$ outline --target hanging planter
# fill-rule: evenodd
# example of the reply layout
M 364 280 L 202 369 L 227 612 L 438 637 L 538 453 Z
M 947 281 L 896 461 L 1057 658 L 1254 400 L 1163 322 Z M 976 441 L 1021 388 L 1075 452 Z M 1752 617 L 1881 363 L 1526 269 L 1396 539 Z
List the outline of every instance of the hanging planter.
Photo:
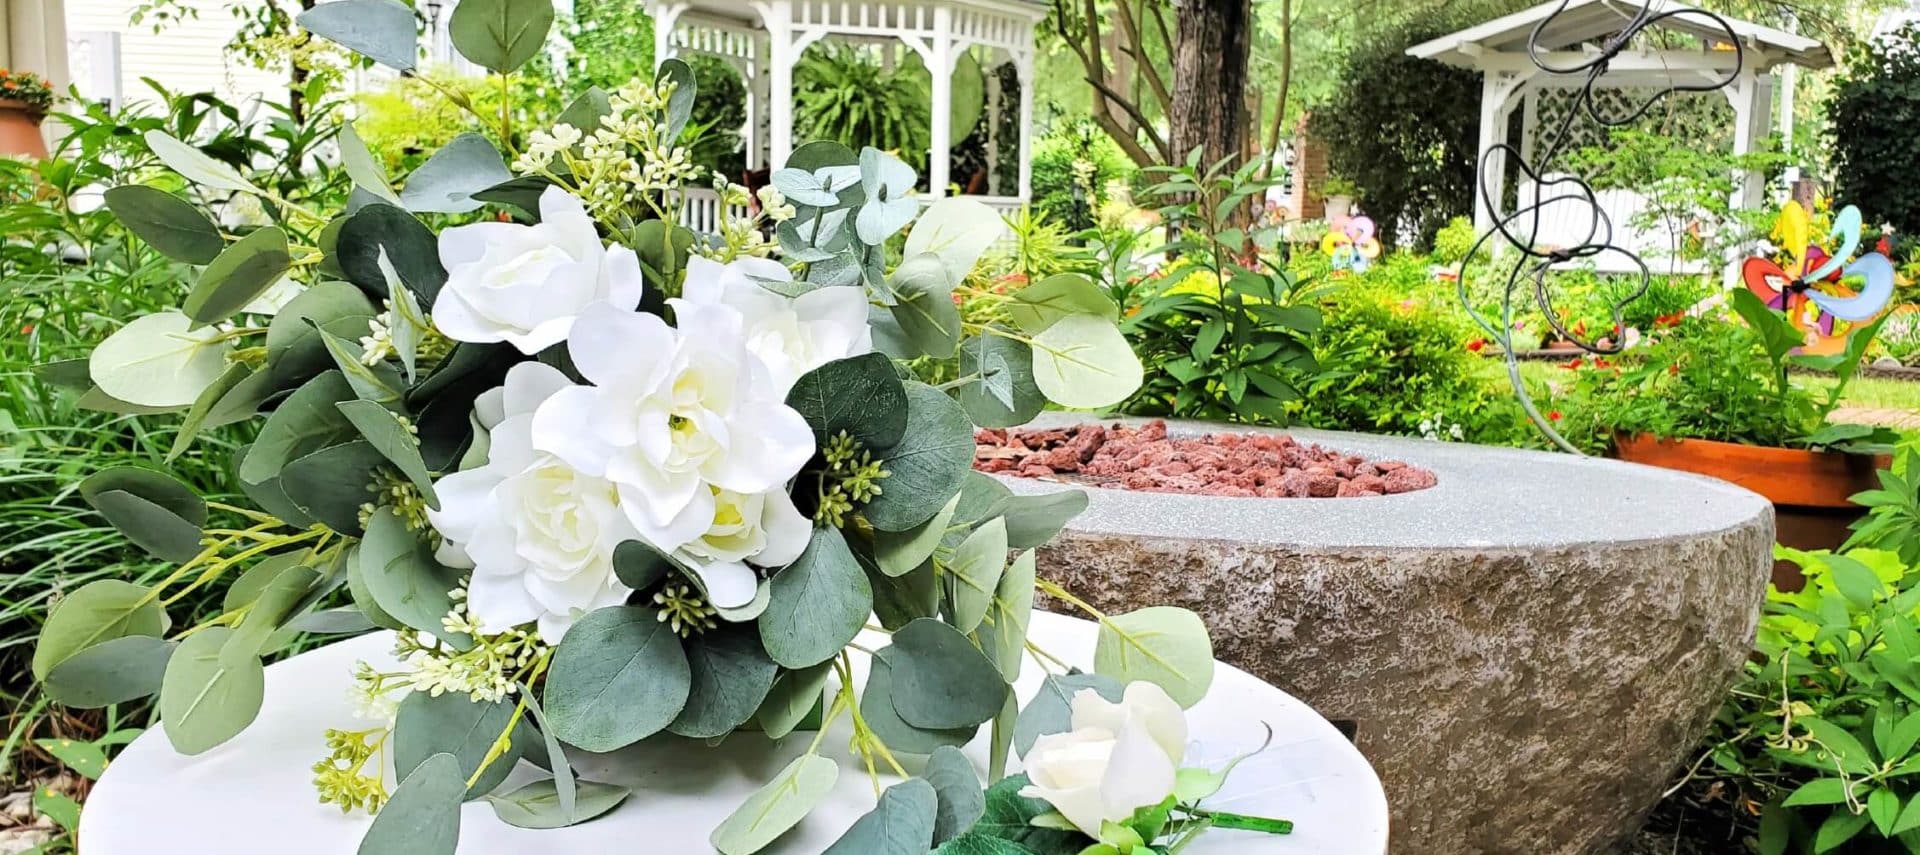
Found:
M 54 99 L 51 87 L 44 78 L 29 72 L 16 72 L 0 68 L 0 156 L 46 157 L 48 153 L 40 127 Z

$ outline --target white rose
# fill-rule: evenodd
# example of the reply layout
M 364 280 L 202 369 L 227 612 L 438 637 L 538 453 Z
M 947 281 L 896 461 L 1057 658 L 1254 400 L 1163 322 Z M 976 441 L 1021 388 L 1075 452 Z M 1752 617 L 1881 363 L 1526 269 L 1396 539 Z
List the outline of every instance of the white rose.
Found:
M 1031 782 L 1019 794 L 1048 802 L 1079 830 L 1098 840 L 1103 822 L 1123 822 L 1141 808 L 1158 805 L 1174 792 L 1178 766 L 1184 757 L 1187 731 L 1183 710 L 1157 685 L 1138 681 L 1127 686 L 1121 703 L 1109 703 L 1092 689 L 1082 689 L 1072 700 L 1072 731 L 1040 737 L 1023 759 Z
M 757 593 L 758 577 L 747 565 L 782 567 L 794 561 L 805 549 L 812 535 L 812 523 L 798 511 L 785 487 L 756 494 L 744 494 L 712 487 L 715 511 L 708 531 L 679 548 L 675 556 L 699 573 L 711 601 L 733 603 L 750 602 Z
M 765 363 L 782 396 L 802 375 L 828 362 L 873 351 L 865 290 L 857 287 L 817 287 L 797 297 L 786 297 L 763 286 L 756 279 L 791 281 L 791 274 L 783 264 L 768 259 L 742 258 L 725 265 L 697 256 L 689 258 L 682 298 L 672 301 L 678 312 L 688 306 L 727 306 L 743 317 L 747 348 Z
M 538 409 L 533 425 L 533 445 L 590 475 L 603 476 L 617 487 L 620 506 L 642 539 L 663 553 L 674 553 L 722 528 L 719 543 L 730 537 L 722 495 L 753 496 L 783 489 L 815 453 L 812 431 L 798 412 L 786 405 L 763 363 L 746 349 L 740 313 L 719 305 L 679 312 L 680 329 L 669 327 L 660 317 L 600 304 L 583 311 L 569 338 L 569 352 L 581 375 L 595 385 L 565 388 Z M 755 586 L 743 565 L 722 563 L 708 568 L 695 567 L 715 607 L 734 608 L 751 602 Z M 784 544 L 790 520 L 766 526 L 762 502 L 762 533 Z M 764 545 L 755 560 L 770 564 Z
M 434 325 L 452 340 L 479 343 L 509 342 L 528 355 L 564 340 L 580 310 L 595 302 L 607 302 L 629 311 L 639 304 L 644 287 L 637 255 L 625 246 L 604 247 L 580 200 L 554 186 L 540 196 L 541 222 L 533 226 L 496 222 L 483 222 L 447 229 L 439 238 L 439 256 L 449 276 L 431 308 Z
M 445 541 L 437 557 L 451 566 L 472 567 L 468 596 L 469 614 L 491 632 L 536 621 L 543 640 L 557 645 L 569 627 L 588 612 L 623 602 L 631 592 L 614 574 L 612 556 L 617 545 L 638 535 L 618 507 L 616 487 L 605 479 L 580 472 L 553 455 L 534 450 L 532 440 L 533 415 L 542 403 L 572 384 L 560 371 L 538 362 L 523 362 L 509 370 L 504 386 L 483 395 L 475 408 L 483 425 L 491 429 L 486 465 L 442 477 L 435 485 L 442 507 L 428 512 L 429 520 Z

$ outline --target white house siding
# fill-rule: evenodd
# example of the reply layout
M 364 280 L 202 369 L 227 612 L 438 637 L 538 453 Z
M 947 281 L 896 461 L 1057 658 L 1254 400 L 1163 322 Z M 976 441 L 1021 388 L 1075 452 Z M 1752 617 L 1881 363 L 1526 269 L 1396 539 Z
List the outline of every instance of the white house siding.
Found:
M 129 20 L 140 0 L 66 0 L 67 24 L 70 44 L 85 41 L 91 34 L 118 33 L 119 95 L 129 101 L 151 100 L 155 95 L 140 79 L 148 76 L 175 92 L 212 91 L 235 103 L 257 97 L 284 103 L 287 96 L 285 74 L 260 70 L 228 56 L 225 49 L 240 25 L 229 8 L 229 0 L 182 0 L 181 5 L 198 9 L 198 16 L 168 26 L 156 34 L 151 20 L 136 25 Z M 110 97 L 113 93 L 97 91 L 88 74 L 76 67 L 74 79 L 89 98 Z M 75 65 L 97 60 L 76 59 Z

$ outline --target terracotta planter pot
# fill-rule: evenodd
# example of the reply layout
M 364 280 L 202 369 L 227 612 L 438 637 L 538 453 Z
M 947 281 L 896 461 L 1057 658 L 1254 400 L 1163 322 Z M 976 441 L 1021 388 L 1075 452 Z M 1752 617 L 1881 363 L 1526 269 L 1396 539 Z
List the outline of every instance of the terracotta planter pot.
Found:
M 1662 440 L 1645 434 L 1616 437 L 1615 454 L 1620 460 L 1704 475 L 1727 481 L 1762 495 L 1775 505 L 1777 542 L 1800 550 L 1835 549 L 1848 537 L 1850 523 L 1862 516 L 1862 510 L 1848 501 L 1851 495 L 1879 486 L 1874 472 L 1891 464 L 1888 457 L 1755 446 L 1696 439 Z M 1774 584 L 1784 590 L 1797 590 L 1804 584 L 1796 565 L 1782 560 L 1774 565 Z
M 43 158 L 48 154 L 40 128 L 45 112 L 40 108 L 15 99 L 0 99 L 0 156 L 20 156 Z

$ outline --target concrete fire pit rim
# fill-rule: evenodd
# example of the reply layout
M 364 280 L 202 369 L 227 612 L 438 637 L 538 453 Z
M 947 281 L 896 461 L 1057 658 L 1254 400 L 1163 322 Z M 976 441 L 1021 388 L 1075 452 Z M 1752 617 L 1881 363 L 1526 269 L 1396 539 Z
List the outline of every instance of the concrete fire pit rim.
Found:
M 1168 420 L 1170 435 L 1189 436 L 1227 432 L 1280 434 L 1374 460 L 1399 460 L 1431 469 L 1439 479 L 1436 487 L 1400 495 L 1339 499 L 1270 499 L 1167 494 L 1090 487 L 1036 479 L 996 476 L 1017 493 L 1034 494 L 1081 488 L 1089 494 L 1089 509 L 1069 526 L 1078 532 L 1143 536 L 1188 541 L 1227 541 L 1313 551 L 1328 549 L 1457 549 L 1478 552 L 1688 539 L 1738 529 L 1772 510 L 1758 494 L 1712 478 L 1599 458 L 1356 433 Z M 1045 413 L 1029 427 L 1053 428 L 1084 424 L 1142 424 L 1149 418 L 1096 418 L 1082 413 Z

